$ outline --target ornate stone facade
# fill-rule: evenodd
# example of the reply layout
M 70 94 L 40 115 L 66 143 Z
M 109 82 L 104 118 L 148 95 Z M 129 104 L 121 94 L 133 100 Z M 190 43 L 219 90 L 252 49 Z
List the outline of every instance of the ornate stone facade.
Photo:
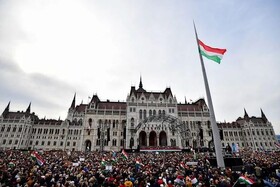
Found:
M 185 149 L 191 147 L 196 148 L 203 147 L 212 148 L 213 144 L 209 110 L 203 98 L 193 102 L 178 103 L 170 88 L 166 88 L 163 92 L 153 92 L 144 90 L 141 78 L 138 89 L 132 86 L 125 102 L 101 101 L 97 95 L 93 95 L 90 102 L 86 104 L 76 105 L 76 94 L 74 97 L 65 120 L 39 119 L 35 113 L 31 113 L 31 103 L 25 112 L 10 112 L 10 102 L 0 117 L 0 148 L 5 149 L 24 149 L 65 150 L 94 151 L 98 150 L 105 151 L 119 151 L 124 148 L 127 149 L 137 149 L 156 148 L 163 147 L 168 148 Z M 262 144 L 267 150 L 271 150 L 275 147 L 270 144 L 276 141 L 274 131 L 272 125 L 266 120 L 259 124 L 259 118 L 250 118 L 250 121 L 245 117 L 230 125 L 219 124 L 224 136 L 223 144 L 239 143 L 240 147 L 258 145 L 265 140 L 268 142 Z M 231 131 L 234 136 L 228 136 Z M 262 121 L 265 115 L 262 113 Z M 246 134 L 250 131 L 250 135 Z

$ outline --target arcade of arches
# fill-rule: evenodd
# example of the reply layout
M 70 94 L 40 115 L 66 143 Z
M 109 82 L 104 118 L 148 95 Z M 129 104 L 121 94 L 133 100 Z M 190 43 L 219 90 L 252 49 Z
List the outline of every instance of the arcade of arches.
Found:
M 171 139 L 170 142 L 170 144 L 168 144 L 167 139 L 167 135 L 165 131 L 161 131 L 158 135 L 155 131 L 148 132 L 142 131 L 139 134 L 139 143 L 140 147 L 151 146 L 149 147 L 160 146 L 176 146 L 176 141 L 175 139 Z

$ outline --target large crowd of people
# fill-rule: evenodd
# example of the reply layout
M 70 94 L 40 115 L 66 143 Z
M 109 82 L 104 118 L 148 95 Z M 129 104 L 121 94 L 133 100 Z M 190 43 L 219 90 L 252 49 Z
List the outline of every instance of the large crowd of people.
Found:
M 194 186 L 227 187 L 238 186 L 247 184 L 245 180 L 251 181 L 252 186 L 280 186 L 279 180 L 280 176 L 278 172 L 280 159 L 280 153 L 274 152 L 254 152 L 249 150 L 240 152 L 238 156 L 242 158 L 243 164 L 239 169 L 227 167 L 223 168 L 213 167 L 209 161 L 211 155 L 206 152 L 202 153 L 196 152 L 163 152 L 127 153 L 128 158 L 124 157 L 123 153 L 107 152 L 82 152 L 50 151 L 38 151 L 39 158 L 34 157 L 33 151 L 13 150 L 2 150 L 0 153 L 0 186 L 45 187 L 59 187 L 63 186 L 68 187 L 76 186 L 81 187 L 92 186 L 96 187 L 100 186 L 119 187 L 175 187 L 179 186 L 190 187 Z M 243 180 L 239 181 L 241 176 Z

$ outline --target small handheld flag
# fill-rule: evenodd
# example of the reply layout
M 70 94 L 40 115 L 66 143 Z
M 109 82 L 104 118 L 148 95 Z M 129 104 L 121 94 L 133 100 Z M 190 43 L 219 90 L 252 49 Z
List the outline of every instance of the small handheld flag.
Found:
M 128 155 L 123 148 L 122 152 L 122 156 L 127 160 L 128 159 Z

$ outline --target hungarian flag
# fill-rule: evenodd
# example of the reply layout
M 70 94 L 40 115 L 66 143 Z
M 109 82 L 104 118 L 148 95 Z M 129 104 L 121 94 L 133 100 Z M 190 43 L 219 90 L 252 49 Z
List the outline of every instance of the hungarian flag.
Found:
M 254 181 L 249 178 L 245 176 L 241 176 L 238 178 L 238 182 L 244 184 L 249 185 L 254 184 Z
M 220 62 L 223 56 L 226 51 L 226 49 L 224 49 L 214 48 L 206 45 L 200 40 L 198 40 L 199 46 L 199 48 L 200 54 L 211 60 L 212 60 L 220 64 Z
M 31 158 L 36 161 L 38 165 L 42 166 L 45 162 L 42 157 L 37 153 L 39 152 L 33 151 L 31 154 Z
M 144 165 L 141 161 L 140 159 L 136 159 L 136 166 L 144 166 Z
M 102 157 L 101 164 L 102 166 L 106 166 L 106 162 L 107 163 L 105 159 L 103 158 Z
M 128 159 L 128 155 L 123 148 L 122 152 L 122 156 L 127 160 Z

